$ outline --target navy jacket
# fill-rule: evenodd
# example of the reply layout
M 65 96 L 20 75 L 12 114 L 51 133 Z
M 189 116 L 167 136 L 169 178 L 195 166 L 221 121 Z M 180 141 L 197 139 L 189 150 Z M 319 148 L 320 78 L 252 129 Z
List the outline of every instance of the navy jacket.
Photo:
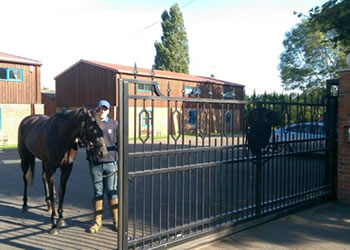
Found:
M 106 157 L 102 158 L 96 156 L 95 158 L 92 154 L 91 157 L 87 157 L 90 162 L 91 159 L 94 164 L 95 164 L 111 162 L 119 160 L 118 159 L 118 121 L 108 118 L 108 122 L 103 122 L 104 124 L 103 135 L 106 146 L 108 151 L 108 155 Z

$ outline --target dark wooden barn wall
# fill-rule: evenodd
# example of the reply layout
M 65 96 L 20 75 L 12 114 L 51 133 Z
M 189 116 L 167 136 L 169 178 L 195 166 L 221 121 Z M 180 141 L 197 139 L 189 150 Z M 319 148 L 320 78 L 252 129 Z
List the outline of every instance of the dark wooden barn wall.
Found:
M 117 96 L 118 87 L 117 83 L 119 78 L 129 79 L 133 79 L 135 75 L 126 73 L 116 73 L 111 70 L 108 70 L 85 63 L 80 63 L 56 78 L 56 96 L 57 106 L 62 107 L 78 107 L 83 104 L 89 106 L 95 106 L 100 99 L 107 99 L 113 107 L 118 103 Z M 181 97 L 184 86 L 202 87 L 202 98 L 208 98 L 209 87 L 211 83 L 200 83 L 193 81 L 177 79 L 171 79 L 155 76 L 154 81 L 158 82 L 160 86 L 160 90 L 163 95 L 167 95 L 168 83 L 169 83 L 171 91 L 169 96 L 176 96 Z M 221 98 L 221 94 L 223 90 L 223 85 L 217 84 L 212 84 L 213 98 Z M 225 88 L 234 89 L 236 95 L 236 99 L 241 100 L 243 99 L 243 87 L 226 85 Z M 166 107 L 168 102 L 161 102 L 154 101 L 154 107 Z M 152 76 L 138 75 L 136 79 L 150 81 Z M 138 91 L 137 94 L 147 96 L 151 95 L 151 93 Z M 134 86 L 130 86 L 129 90 L 129 94 L 134 94 Z M 145 105 L 149 107 L 151 105 L 151 101 L 146 101 Z M 129 105 L 134 107 L 134 101 L 130 100 Z M 139 107 L 143 105 L 142 101 L 138 101 L 137 104 Z M 175 108 L 175 102 L 171 102 L 170 106 Z M 178 107 L 180 107 L 181 103 L 178 103 Z
M 109 100 L 112 106 L 116 104 L 116 95 L 115 72 L 95 67 L 85 63 L 80 63 L 63 74 L 56 78 L 56 96 L 57 106 L 78 107 L 82 105 L 91 106 L 95 106 L 100 99 L 103 98 Z
M 56 98 L 52 98 L 47 95 L 44 93 L 42 93 L 42 102 L 44 105 L 44 114 L 50 116 L 56 112 Z

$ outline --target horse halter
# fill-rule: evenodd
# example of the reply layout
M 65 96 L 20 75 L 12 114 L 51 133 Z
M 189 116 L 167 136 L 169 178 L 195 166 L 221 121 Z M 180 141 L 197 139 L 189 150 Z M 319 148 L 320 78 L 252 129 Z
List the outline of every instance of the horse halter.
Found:
M 90 135 L 89 137 L 88 128 L 88 120 L 86 119 L 91 119 L 88 117 L 91 117 L 91 112 L 89 109 L 86 114 L 85 112 L 83 118 L 80 125 L 81 126 L 79 138 L 81 140 L 78 142 L 80 147 L 86 147 L 88 151 L 92 150 L 93 149 L 99 148 L 105 145 L 104 143 L 100 143 L 97 141 L 93 142 L 93 140 Z

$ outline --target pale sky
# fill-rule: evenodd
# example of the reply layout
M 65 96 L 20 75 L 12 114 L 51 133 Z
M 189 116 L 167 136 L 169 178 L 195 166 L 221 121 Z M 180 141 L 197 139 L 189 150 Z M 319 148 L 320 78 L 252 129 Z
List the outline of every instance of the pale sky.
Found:
M 0 51 L 37 60 L 42 61 L 41 76 L 42 87 L 55 90 L 54 77 L 81 59 L 132 66 L 136 62 L 138 67 L 151 68 L 154 63 L 155 51 L 154 42 L 162 39 L 161 14 L 175 3 L 181 7 L 189 44 L 190 66 L 190 74 L 194 75 L 209 76 L 213 73 L 216 78 L 245 85 L 247 94 L 251 94 L 255 88 L 257 93 L 272 92 L 282 92 L 278 68 L 279 56 L 283 50 L 283 42 L 285 35 L 299 20 L 292 11 L 307 13 L 312 7 L 323 5 L 327 0 L 173 0 L 58 0 L 0 0 L 2 25 L 1 30 Z

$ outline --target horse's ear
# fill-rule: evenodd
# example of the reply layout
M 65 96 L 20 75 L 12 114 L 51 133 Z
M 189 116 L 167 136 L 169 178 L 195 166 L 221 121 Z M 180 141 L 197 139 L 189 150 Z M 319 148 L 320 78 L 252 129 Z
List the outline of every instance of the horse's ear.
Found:
M 102 107 L 100 106 L 96 108 L 96 113 L 100 113 L 102 109 Z
M 83 104 L 82 106 L 82 110 L 85 114 L 86 112 L 87 114 L 88 110 Z

